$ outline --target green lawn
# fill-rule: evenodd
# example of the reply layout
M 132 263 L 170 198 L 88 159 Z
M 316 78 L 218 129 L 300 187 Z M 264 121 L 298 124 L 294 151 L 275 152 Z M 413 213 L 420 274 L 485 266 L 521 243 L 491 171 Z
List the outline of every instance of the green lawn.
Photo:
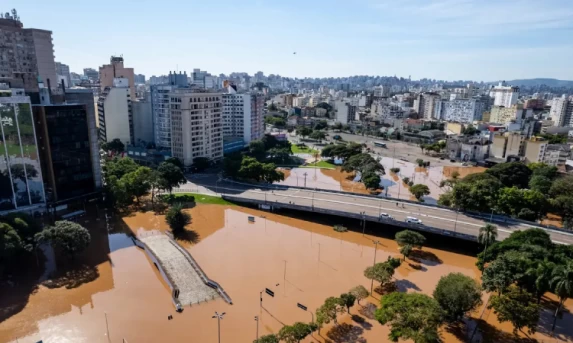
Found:
M 324 168 L 335 169 L 337 166 L 327 161 L 322 160 L 315 163 L 310 163 L 303 167 L 313 167 Z
M 318 151 L 316 150 L 308 147 L 304 148 L 300 148 L 296 145 L 294 143 L 291 147 L 292 152 L 295 153 L 303 153 L 312 154 Z
M 189 195 L 194 196 L 195 200 L 196 203 L 201 204 L 209 204 L 230 205 L 234 205 L 234 204 L 225 200 L 220 197 L 201 194 L 195 193 L 178 193 L 173 195 L 175 195 L 175 197 L 179 197 L 185 195 Z

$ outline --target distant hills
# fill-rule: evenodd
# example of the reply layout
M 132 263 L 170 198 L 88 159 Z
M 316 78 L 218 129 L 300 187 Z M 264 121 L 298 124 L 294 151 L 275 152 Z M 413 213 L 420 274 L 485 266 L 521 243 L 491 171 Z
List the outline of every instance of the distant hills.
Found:
M 507 85 L 521 86 L 532 87 L 536 86 L 545 85 L 551 87 L 573 87 L 573 81 L 553 79 L 551 78 L 536 78 L 532 79 L 526 79 L 510 80 L 506 80 Z M 492 82 L 492 84 L 498 84 L 499 82 Z

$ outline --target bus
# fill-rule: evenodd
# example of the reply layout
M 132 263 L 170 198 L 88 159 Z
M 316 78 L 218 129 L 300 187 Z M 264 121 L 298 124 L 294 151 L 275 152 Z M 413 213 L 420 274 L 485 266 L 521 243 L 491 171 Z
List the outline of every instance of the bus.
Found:
M 374 146 L 379 147 L 386 148 L 386 146 L 387 148 L 386 143 L 378 141 L 374 141 Z

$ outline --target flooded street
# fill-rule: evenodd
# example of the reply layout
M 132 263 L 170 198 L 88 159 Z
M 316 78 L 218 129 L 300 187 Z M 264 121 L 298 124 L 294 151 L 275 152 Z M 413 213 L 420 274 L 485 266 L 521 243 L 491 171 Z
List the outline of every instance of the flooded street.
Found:
M 111 234 L 107 234 L 105 224 L 93 221 L 86 224 L 92 232 L 92 245 L 78 262 L 90 266 L 72 277 L 58 279 L 58 283 L 42 285 L 29 297 L 17 294 L 17 289 L 1 286 L 0 342 L 38 342 L 123 342 L 216 342 L 217 337 L 217 321 L 211 318 L 215 311 L 227 313 L 221 323 L 221 342 L 251 342 L 255 339 L 257 324 L 253 316 L 259 316 L 259 335 L 278 332 L 282 325 L 299 321 L 310 322 L 311 314 L 296 307 L 299 302 L 313 312 L 328 296 L 337 296 L 355 286 L 363 285 L 370 291 L 370 281 L 363 276 L 363 269 L 373 264 L 375 253 L 373 238 L 380 241 L 376 254 L 376 261 L 380 262 L 399 254 L 390 228 L 372 225 L 369 230 L 391 232 L 380 238 L 352 231 L 341 233 L 333 231 L 332 226 L 281 215 L 236 206 L 199 205 L 189 210 L 193 219 L 189 228 L 194 234 L 177 241 L 190 252 L 209 277 L 221 284 L 233 301 L 233 306 L 218 298 L 198 305 L 186 306 L 182 314 L 176 313 L 167 284 L 142 250 L 134 246 L 128 234 L 154 230 L 167 231 L 164 216 L 151 213 L 135 213 L 117 221 Z M 451 272 L 460 272 L 477 279 L 480 275 L 473 256 L 425 247 L 418 270 L 404 263 L 395 274 L 397 287 L 403 291 L 417 291 L 431 294 L 440 277 Z M 366 318 L 366 322 L 360 325 L 352 321 L 347 314 L 339 316 L 339 322 L 351 325 L 353 334 L 370 342 L 382 342 L 387 340 L 388 329 L 371 319 L 369 307 L 356 304 L 350 311 Z M 317 333 L 302 342 L 325 342 L 325 337 L 342 342 L 326 335 L 331 327 L 324 327 L 321 338 Z M 448 342 L 466 341 L 444 331 L 444 339 Z M 263 292 L 262 308 L 259 297 L 265 287 L 275 292 L 273 298 Z M 569 317 L 565 317 L 557 323 L 560 331 Z M 360 303 L 379 303 L 373 297 Z M 254 223 L 249 222 L 248 216 L 254 216 Z M 540 340 L 549 338 L 538 333 Z M 167 320 L 168 315 L 173 315 L 173 320 Z M 6 314 L 10 307 L 13 315 Z

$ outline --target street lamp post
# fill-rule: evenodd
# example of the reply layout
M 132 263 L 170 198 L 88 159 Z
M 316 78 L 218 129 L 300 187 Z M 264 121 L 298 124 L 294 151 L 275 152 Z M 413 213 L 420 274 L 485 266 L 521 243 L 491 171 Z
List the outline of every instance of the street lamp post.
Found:
M 259 341 L 259 317 L 257 316 L 255 316 L 254 319 L 256 322 L 256 342 L 258 343 Z
M 361 216 L 362 214 L 363 231 L 363 237 L 365 234 L 365 212 L 360 212 Z
M 217 318 L 218 326 L 218 341 L 219 343 L 221 342 L 220 329 L 220 320 L 222 320 L 226 312 L 224 312 L 220 314 L 217 312 L 214 313 L 216 314 L 211 317 L 213 318 Z
M 456 216 L 454 228 L 454 233 L 456 233 L 457 224 L 459 212 L 459 209 L 456 209 Z
M 372 241 L 375 245 L 375 249 L 373 265 L 374 266 L 376 262 L 376 258 L 377 248 L 378 244 L 382 244 L 381 243 L 379 240 L 375 241 L 374 240 Z M 371 289 L 370 293 L 372 294 L 373 288 L 373 279 L 371 279 Z

